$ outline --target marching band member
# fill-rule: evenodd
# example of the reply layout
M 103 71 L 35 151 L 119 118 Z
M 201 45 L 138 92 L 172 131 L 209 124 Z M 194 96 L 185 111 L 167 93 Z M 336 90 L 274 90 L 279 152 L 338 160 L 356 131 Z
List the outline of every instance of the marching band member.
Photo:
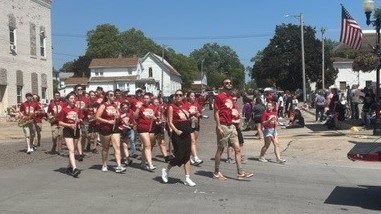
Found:
M 69 151 L 69 165 L 67 169 L 67 173 L 68 173 L 74 177 L 78 177 L 81 171 L 77 169 L 76 165 L 75 154 L 75 147 L 80 137 L 79 123 L 83 117 L 81 110 L 75 106 L 76 95 L 73 93 L 69 93 L 66 98 L 67 105 L 63 108 L 59 114 L 59 125 L 63 127 L 63 136 L 65 140 L 66 145 Z
M 48 119 L 51 125 L 52 136 L 52 140 L 53 144 L 50 153 L 53 154 L 60 154 L 60 152 L 62 148 L 63 135 L 61 126 L 59 126 L 58 117 L 59 114 L 65 106 L 65 104 L 61 99 L 60 92 L 55 92 L 54 95 L 54 100 L 51 101 L 48 107 L 47 113 L 48 115 Z
M 39 105 L 36 104 L 38 103 L 33 102 L 33 96 L 31 93 L 27 93 L 25 96 L 27 100 L 21 104 L 20 109 L 21 118 L 20 119 L 19 124 L 23 129 L 24 134 L 25 136 L 27 147 L 26 153 L 29 154 L 35 150 L 35 145 L 34 147 L 33 142 L 35 135 L 34 121 L 33 123 L 35 112 L 40 110 L 41 109 Z
M 132 164 L 132 160 L 129 154 L 128 147 L 128 143 L 132 141 L 134 141 L 135 137 L 134 127 L 136 126 L 136 123 L 134 119 L 134 113 L 130 108 L 130 103 L 128 102 L 123 102 L 120 104 L 121 118 L 120 122 L 118 126 L 118 127 L 121 131 L 122 147 L 124 155 L 124 162 L 126 166 L 130 166 Z
M 84 86 L 78 84 L 74 87 L 76 96 L 75 103 L 76 107 L 80 109 L 81 110 L 83 115 L 83 119 L 80 124 L 81 136 L 78 142 L 77 147 L 78 152 L 79 156 L 78 159 L 79 161 L 83 161 L 84 156 L 83 151 L 86 143 L 88 132 L 88 117 L 89 99 L 90 98 L 86 97 L 84 92 L 85 90 Z
M 151 103 L 151 98 L 149 93 L 145 93 L 143 97 L 143 104 L 139 105 L 139 104 L 136 105 L 136 109 L 134 113 L 135 118 L 137 122 L 137 131 L 141 140 L 143 144 L 142 159 L 141 167 L 151 172 L 157 168 L 152 164 L 152 150 L 154 133 L 153 132 L 153 125 L 158 119 L 158 108 Z
M 87 117 L 88 121 L 88 127 L 87 140 L 86 151 L 90 151 L 93 153 L 98 153 L 97 149 L 96 148 L 97 144 L 96 139 L 98 139 L 97 122 L 95 116 L 98 106 L 99 108 L 99 104 L 97 101 L 96 95 L 94 91 L 89 91 L 89 105 Z M 91 149 L 91 146 L 93 146 L 93 149 Z
M 161 152 L 163 156 L 166 163 L 170 161 L 170 156 L 169 156 L 167 151 L 167 147 L 165 143 L 164 131 L 165 127 L 165 116 L 164 114 L 166 107 L 164 103 L 160 103 L 160 99 L 158 98 L 154 98 L 152 102 L 154 106 L 158 107 L 158 120 L 155 122 L 153 124 L 154 139 L 152 141 L 153 145 L 151 149 L 153 149 L 153 146 L 158 142 L 160 149 Z
M 36 94 L 33 94 L 33 102 L 34 102 L 38 105 L 40 110 L 35 112 L 34 121 L 34 126 L 36 134 L 35 137 L 36 139 L 32 142 L 34 142 L 34 146 L 39 147 L 41 146 L 41 137 L 42 125 L 42 121 L 45 115 L 45 112 L 40 101 L 40 97 Z
M 107 173 L 108 169 L 107 163 L 108 157 L 110 144 L 111 142 L 115 152 L 115 156 L 117 164 L 115 171 L 117 173 L 121 173 L 127 170 L 121 164 L 120 138 L 120 131 L 118 128 L 118 121 L 120 118 L 120 114 L 116 105 L 114 102 L 115 96 L 113 91 L 107 91 L 104 101 L 99 107 L 95 115 L 96 119 L 99 123 L 99 132 L 102 144 L 102 171 Z

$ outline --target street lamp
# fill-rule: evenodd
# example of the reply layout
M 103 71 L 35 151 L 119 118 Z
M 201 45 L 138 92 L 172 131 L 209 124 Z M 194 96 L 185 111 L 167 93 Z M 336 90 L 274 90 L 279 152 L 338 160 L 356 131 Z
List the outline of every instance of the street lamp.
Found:
M 379 88 L 380 86 L 380 74 L 381 60 L 380 39 L 380 34 L 381 22 L 380 18 L 377 13 L 375 21 L 370 19 L 371 14 L 374 9 L 374 0 L 364 0 L 363 2 L 363 6 L 366 16 L 366 24 L 368 25 L 372 24 L 375 27 L 377 38 L 375 47 L 372 47 L 375 54 L 377 55 L 378 59 L 378 63 L 376 71 L 376 101 L 375 99 L 376 105 L 376 116 L 373 127 L 373 135 L 381 136 L 381 132 L 380 110 L 379 96 L 380 94 Z
M 322 40 L 322 88 L 324 91 L 325 87 L 325 47 L 324 34 L 326 29 L 325 28 L 321 28 Z
M 300 22 L 301 36 L 301 44 L 302 66 L 302 70 L 303 88 L 303 100 L 305 103 L 306 99 L 306 83 L 305 66 L 305 59 L 304 42 L 304 22 L 303 13 L 300 13 L 300 15 L 293 15 L 292 17 L 298 18 Z M 286 17 L 289 17 L 291 15 L 286 15 Z

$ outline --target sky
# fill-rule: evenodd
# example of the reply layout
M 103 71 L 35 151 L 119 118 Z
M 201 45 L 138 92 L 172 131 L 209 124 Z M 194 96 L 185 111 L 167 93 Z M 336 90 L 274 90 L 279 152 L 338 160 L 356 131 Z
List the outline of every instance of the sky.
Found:
M 274 34 L 275 27 L 283 23 L 300 24 L 300 14 L 303 14 L 304 25 L 315 27 L 317 39 L 321 39 L 321 29 L 326 28 L 324 36 L 335 41 L 339 41 L 341 25 L 341 3 L 363 29 L 374 29 L 365 25 L 366 19 L 362 8 L 363 0 L 322 0 L 318 1 L 306 0 L 193 0 L 82 0 L 53 0 L 52 11 L 53 64 L 55 69 L 60 69 L 64 63 L 74 60 L 85 54 L 87 46 L 86 35 L 88 31 L 96 29 L 96 25 L 107 24 L 115 25 L 122 32 L 134 28 L 142 31 L 146 36 L 160 45 L 164 45 L 173 49 L 177 52 L 188 56 L 193 50 L 201 48 L 205 43 L 216 43 L 222 46 L 228 46 L 236 52 L 242 64 L 246 67 L 254 65 L 249 61 L 259 51 L 265 48 L 269 43 Z M 375 1 L 376 8 L 381 6 L 381 0 Z

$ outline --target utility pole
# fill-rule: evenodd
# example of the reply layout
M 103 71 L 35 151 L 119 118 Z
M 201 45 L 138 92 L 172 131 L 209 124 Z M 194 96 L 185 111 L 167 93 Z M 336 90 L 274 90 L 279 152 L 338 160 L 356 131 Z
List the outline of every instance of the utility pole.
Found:
M 162 48 L 162 61 L 161 59 L 162 64 L 161 79 L 161 92 L 162 96 L 164 96 L 164 92 L 163 89 L 164 89 L 163 85 L 164 81 L 163 82 L 164 74 L 164 68 L 163 70 L 164 62 L 164 56 L 165 50 L 164 52 L 165 46 L 163 43 Z
M 325 28 L 321 28 L 322 40 L 322 89 L 325 89 L 325 41 L 324 34 L 326 30 Z

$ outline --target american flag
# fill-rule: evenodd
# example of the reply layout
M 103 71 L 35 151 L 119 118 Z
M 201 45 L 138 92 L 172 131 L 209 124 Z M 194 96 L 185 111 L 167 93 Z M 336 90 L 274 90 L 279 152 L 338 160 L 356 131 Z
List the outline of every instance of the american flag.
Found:
M 360 49 L 363 35 L 360 27 L 357 22 L 353 19 L 347 10 L 342 5 L 342 22 L 341 31 L 340 42 L 341 42 L 348 45 L 349 46 L 354 49 Z

